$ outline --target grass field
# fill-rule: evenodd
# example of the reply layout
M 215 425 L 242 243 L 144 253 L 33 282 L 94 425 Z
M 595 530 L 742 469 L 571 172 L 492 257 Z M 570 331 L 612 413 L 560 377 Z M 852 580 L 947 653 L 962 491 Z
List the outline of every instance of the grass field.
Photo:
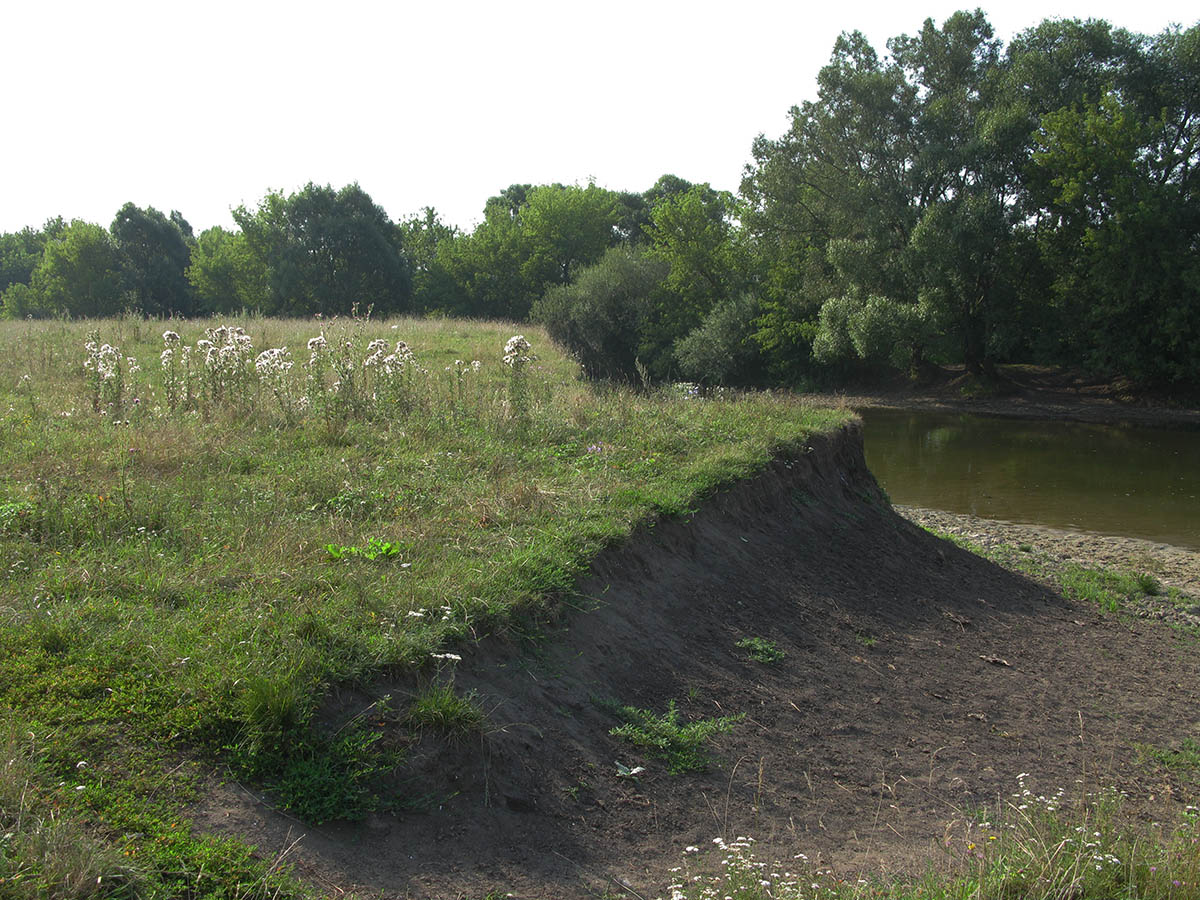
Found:
M 305 890 L 239 845 L 191 833 L 183 814 L 211 771 L 263 785 L 299 817 L 316 821 L 404 807 L 406 798 L 375 793 L 375 773 L 402 764 L 402 747 L 386 745 L 367 720 L 324 730 L 316 712 L 332 685 L 367 681 L 382 671 L 440 671 L 484 635 L 536 614 L 570 586 L 594 554 L 652 517 L 686 513 L 706 494 L 845 421 L 848 415 L 777 396 L 703 399 L 683 388 L 651 393 L 589 389 L 542 334 L 526 330 L 531 347 L 509 341 L 516 329 L 501 323 L 342 320 L 324 321 L 149 322 L 130 318 L 93 323 L 17 322 L 0 327 L 0 559 L 0 896 L 299 897 Z M 444 693 L 432 713 L 471 718 L 469 701 Z

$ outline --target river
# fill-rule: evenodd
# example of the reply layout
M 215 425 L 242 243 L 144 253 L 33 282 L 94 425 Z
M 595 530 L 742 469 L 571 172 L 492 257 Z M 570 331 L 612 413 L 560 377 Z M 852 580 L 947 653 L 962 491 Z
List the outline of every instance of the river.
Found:
M 867 463 L 894 503 L 1009 521 L 1145 539 L 1200 551 L 1200 430 L 1087 424 L 1044 419 L 1017 419 L 942 412 L 862 409 Z

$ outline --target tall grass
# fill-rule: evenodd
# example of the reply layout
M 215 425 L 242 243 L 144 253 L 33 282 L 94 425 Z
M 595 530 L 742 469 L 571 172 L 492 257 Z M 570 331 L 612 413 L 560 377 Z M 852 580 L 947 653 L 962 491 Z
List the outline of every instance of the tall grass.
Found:
M 437 669 L 432 657 L 448 645 L 467 653 L 478 637 L 569 589 L 594 554 L 652 516 L 687 512 L 708 490 L 760 468 L 773 454 L 796 452 L 811 434 L 844 422 L 845 413 L 814 410 L 788 398 L 764 396 L 711 402 L 669 393 L 593 392 L 540 332 L 525 332 L 531 347 L 511 343 L 514 327 L 500 323 L 345 320 L 323 321 L 150 322 L 128 318 L 94 323 L 26 322 L 0 325 L 0 628 L 0 706 L 13 730 L 34 735 L 42 754 L 33 780 L 46 807 L 138 862 L 150 884 L 164 884 L 174 871 L 224 872 L 227 896 L 248 864 L 235 852 L 189 836 L 178 809 L 194 795 L 197 769 L 173 761 L 196 757 L 272 787 L 283 804 L 315 820 L 357 813 L 398 800 L 373 794 L 373 772 L 396 758 L 365 722 L 334 736 L 323 732 L 315 714 L 331 685 L 369 679 L 382 669 Z

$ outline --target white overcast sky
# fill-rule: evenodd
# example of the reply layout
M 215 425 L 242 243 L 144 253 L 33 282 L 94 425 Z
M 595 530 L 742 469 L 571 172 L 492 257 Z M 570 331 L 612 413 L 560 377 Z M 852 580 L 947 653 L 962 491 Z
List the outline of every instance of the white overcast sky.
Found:
M 736 191 L 754 136 L 784 132 L 790 106 L 815 97 L 815 78 L 840 31 L 862 30 L 882 53 L 886 39 L 973 5 L 942 0 L 864 3 L 664 0 L 441 2 L 322 2 L 70 0 L 52 3 L 0 1 L 0 56 L 4 133 L 0 141 L 0 232 L 40 225 L 54 214 L 108 224 L 124 201 L 182 212 L 197 230 L 217 224 L 231 227 L 230 207 L 256 204 L 269 189 L 296 190 L 310 181 L 337 187 L 356 181 L 395 219 L 434 205 L 447 221 L 468 228 L 479 220 L 485 199 L 511 183 L 596 183 L 617 190 L 645 190 L 664 172 Z M 1013 0 L 984 9 L 1003 40 L 1047 17 L 1101 18 L 1135 31 L 1157 33 L 1173 22 L 1188 27 L 1198 20 L 1193 0 Z

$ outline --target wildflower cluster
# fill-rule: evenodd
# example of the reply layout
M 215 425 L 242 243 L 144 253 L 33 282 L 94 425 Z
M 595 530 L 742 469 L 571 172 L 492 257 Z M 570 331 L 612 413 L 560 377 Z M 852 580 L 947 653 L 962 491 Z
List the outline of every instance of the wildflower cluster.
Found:
M 716 870 L 704 875 L 688 875 L 684 866 L 672 868 L 673 882 L 667 886 L 669 900 L 760 900 L 809 896 L 808 891 L 819 892 L 822 886 L 819 882 L 810 884 L 812 875 L 804 876 L 789 869 L 807 865 L 807 858 L 803 853 L 795 854 L 792 861 L 798 866 L 785 866 L 756 859 L 753 849 L 754 838 L 740 835 L 730 842 L 719 836 L 712 839 L 713 848 L 721 854 Z M 686 846 L 684 853 L 690 868 L 704 857 L 699 846 Z M 827 873 L 818 872 L 816 878 Z
M 373 382 L 371 396 L 372 402 L 385 404 L 399 411 L 408 412 L 415 406 L 416 396 L 414 379 L 425 372 L 418 363 L 415 354 L 405 341 L 398 340 L 392 353 L 387 353 L 387 342 L 380 340 L 372 342 L 368 347 L 369 354 L 364 361 L 364 368 L 373 371 Z
M 290 352 L 287 347 L 269 349 L 260 353 L 255 360 L 255 369 L 261 384 L 269 390 L 276 399 L 284 416 L 288 421 L 292 420 L 300 405 L 294 393 L 290 374 L 294 365 Z
M 276 402 L 285 422 L 292 423 L 307 415 L 321 416 L 331 428 L 339 428 L 353 419 L 391 419 L 412 413 L 425 402 L 436 387 L 407 341 L 370 338 L 360 333 L 368 320 L 361 318 L 328 324 L 306 341 L 300 354 L 283 345 L 257 351 L 251 336 L 243 327 L 226 324 L 207 329 L 192 346 L 176 330 L 163 330 L 158 370 L 161 386 L 156 411 L 208 416 L 220 407 L 246 412 L 259 402 Z M 89 333 L 84 364 L 94 409 L 106 415 L 119 415 L 123 395 L 129 392 L 128 376 L 139 371 L 137 360 L 123 357 L 118 348 L 100 341 L 96 331 Z M 529 411 L 524 369 L 532 358 L 530 342 L 518 334 L 505 343 L 504 361 L 512 376 L 512 389 L 505 408 L 521 417 Z M 481 361 L 458 359 L 444 369 L 450 374 L 448 409 L 458 416 L 466 400 L 465 382 L 483 370 Z
M 233 405 L 244 405 L 249 399 L 249 383 L 253 350 L 252 340 L 242 327 L 223 325 L 217 328 L 206 330 L 205 337 L 196 342 L 196 351 L 201 360 L 203 376 L 201 388 L 205 400 L 211 405 L 226 403 Z
M 528 364 L 537 358 L 531 354 L 532 347 L 529 341 L 522 335 L 514 335 L 505 344 L 502 362 L 511 369 L 509 388 L 509 410 L 513 417 L 521 423 L 527 423 L 529 416 L 529 398 L 526 371 Z
M 103 415 L 112 415 L 115 421 L 123 413 L 126 375 L 133 375 L 141 370 L 135 358 L 123 357 L 119 349 L 112 345 L 100 342 L 99 331 L 94 329 L 88 333 L 85 348 L 84 370 L 87 378 L 93 409 Z
M 160 355 L 160 360 L 165 398 L 168 408 L 173 411 L 182 408 L 189 408 L 192 403 L 192 373 L 191 369 L 192 351 L 191 346 L 184 344 L 179 334 L 172 330 L 167 330 L 161 335 L 165 346 Z
M 522 335 L 515 335 L 507 341 L 504 349 L 503 362 L 515 370 L 520 368 L 537 358 L 531 354 L 532 347 L 529 341 Z

